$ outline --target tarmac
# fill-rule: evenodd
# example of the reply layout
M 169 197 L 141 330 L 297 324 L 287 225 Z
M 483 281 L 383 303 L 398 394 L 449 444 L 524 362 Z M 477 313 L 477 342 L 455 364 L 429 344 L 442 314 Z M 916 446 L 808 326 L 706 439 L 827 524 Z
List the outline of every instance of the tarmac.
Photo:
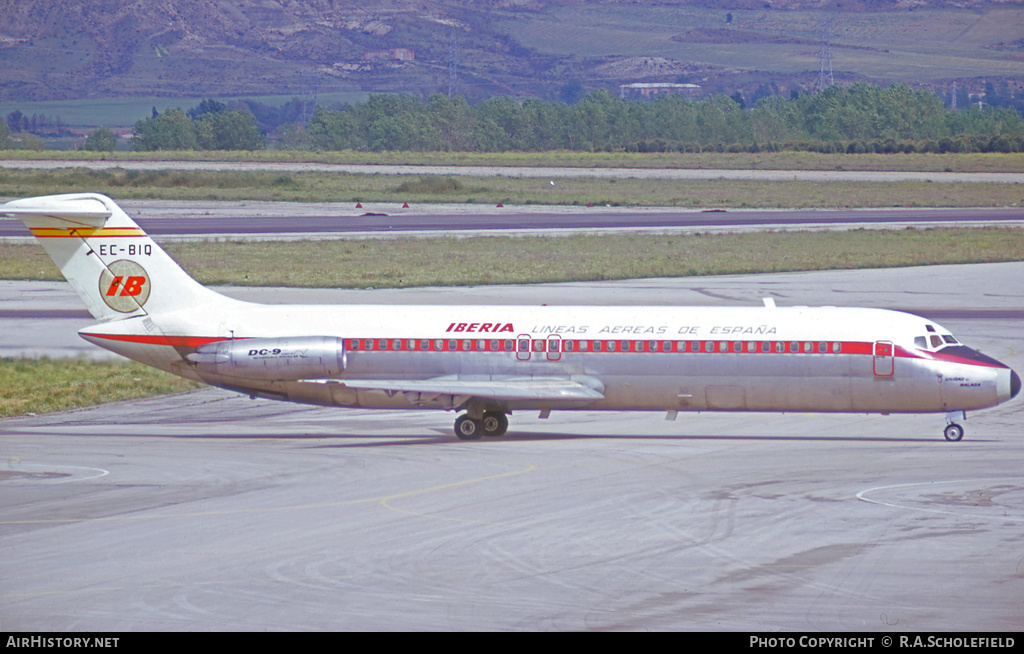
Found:
M 968 417 L 964 442 L 944 442 L 942 415 L 681 414 L 674 423 L 652 413 L 553 412 L 548 420 L 517 412 L 506 437 L 464 443 L 451 436 L 451 413 L 327 409 L 255 400 L 215 389 L 0 422 L 0 631 L 619 630 L 918 632 L 1019 630 L 1024 614 L 1024 472 L 1024 415 L 1020 399 Z M 768 296 L 779 305 L 877 306 L 931 315 L 965 343 L 1023 371 L 1024 263 L 1003 264 L 553 285 L 369 291 L 222 289 L 235 296 L 273 302 L 759 305 Z M 91 319 L 64 314 L 79 305 L 62 285 L 6 282 L 0 284 L 2 352 L 42 346 L 61 356 Z

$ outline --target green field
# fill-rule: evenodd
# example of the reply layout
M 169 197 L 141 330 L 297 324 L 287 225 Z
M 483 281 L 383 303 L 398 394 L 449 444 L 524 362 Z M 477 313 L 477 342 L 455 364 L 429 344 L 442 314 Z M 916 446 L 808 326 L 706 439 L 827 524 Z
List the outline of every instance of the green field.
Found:
M 8 199 L 71 192 L 99 192 L 116 198 L 228 201 L 261 200 L 267 201 L 415 203 L 537 205 L 568 205 L 653 206 L 695 208 L 732 208 L 962 207 L 991 207 L 1018 206 L 1024 202 L 1024 188 L 1019 184 L 902 182 L 849 182 L 640 179 L 626 173 L 614 178 L 577 177 L 559 178 L 555 185 L 543 178 L 506 176 L 362 175 L 342 173 L 245 171 L 241 172 L 179 171 L 170 162 L 165 169 L 150 171 L 116 169 L 95 171 L 78 167 L 53 170 L 0 169 L 0 196 Z
M 40 360 L 0 359 L 0 418 L 26 414 L 62 411 L 108 402 L 145 397 L 150 395 L 189 391 L 198 388 L 197 384 L 135 362 L 93 362 L 82 360 Z
M 60 117 L 69 128 L 76 129 L 105 127 L 116 128 L 131 127 L 139 120 L 151 117 L 153 108 L 162 113 L 168 109 L 179 108 L 187 110 L 198 105 L 208 97 L 178 97 L 145 96 L 133 97 L 53 101 L 0 101 L 0 116 L 5 116 L 14 111 L 21 111 L 24 115 L 42 114 L 52 118 Z M 317 99 L 323 104 L 365 102 L 369 92 L 325 93 Z M 238 99 L 249 99 L 273 106 L 284 105 L 296 95 L 255 96 L 247 95 L 242 98 L 216 97 L 220 101 L 227 102 Z
M 885 83 L 897 80 L 923 82 L 961 77 L 984 78 L 1022 75 L 1024 62 L 996 44 L 1016 42 L 1020 37 L 1020 7 L 988 7 L 983 11 L 921 8 L 861 12 L 781 11 L 764 8 L 754 9 L 711 8 L 671 4 L 615 6 L 601 4 L 573 3 L 544 9 L 529 20 L 515 19 L 503 21 L 500 25 L 522 44 L 543 54 L 589 57 L 629 56 L 670 58 L 695 65 L 728 66 L 770 81 L 772 73 L 795 74 L 817 71 L 822 22 L 831 18 L 832 68 L 838 79 L 848 70 L 862 80 Z M 691 81 L 699 81 L 698 72 Z
M 40 162 L 66 162 L 70 169 L 79 161 L 128 162 L 132 161 L 165 162 L 167 170 L 174 170 L 177 161 L 312 163 L 375 165 L 533 167 L 631 168 L 765 170 L 840 170 L 950 172 L 1024 172 L 1024 153 L 994 153 L 832 154 L 803 151 L 747 153 L 678 153 L 583 152 L 572 151 L 482 153 L 460 152 L 383 152 L 353 151 L 323 152 L 277 150 L 247 151 L 166 151 L 150 152 L 28 151 L 0 150 L 0 161 Z
M 168 252 L 201 283 L 214 285 L 287 286 L 323 288 L 409 287 L 576 281 L 883 267 L 1024 260 L 1024 229 L 973 228 L 969 229 L 929 229 L 727 233 L 717 234 L 662 234 L 495 237 L 476 237 L 455 239 L 411 238 L 379 240 L 192 242 L 164 244 Z M 37 244 L 0 244 L 0 279 L 61 279 L 59 272 Z

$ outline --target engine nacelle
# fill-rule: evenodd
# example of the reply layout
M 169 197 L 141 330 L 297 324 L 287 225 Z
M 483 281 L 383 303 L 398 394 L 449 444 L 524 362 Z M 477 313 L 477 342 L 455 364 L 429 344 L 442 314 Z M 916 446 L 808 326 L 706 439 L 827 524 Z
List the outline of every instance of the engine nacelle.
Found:
M 201 346 L 193 353 L 187 354 L 186 358 L 200 374 L 207 373 L 221 376 L 264 381 L 293 381 L 303 379 L 322 379 L 336 376 L 345 369 L 345 350 L 342 338 L 323 336 L 264 338 L 248 338 L 221 341 Z

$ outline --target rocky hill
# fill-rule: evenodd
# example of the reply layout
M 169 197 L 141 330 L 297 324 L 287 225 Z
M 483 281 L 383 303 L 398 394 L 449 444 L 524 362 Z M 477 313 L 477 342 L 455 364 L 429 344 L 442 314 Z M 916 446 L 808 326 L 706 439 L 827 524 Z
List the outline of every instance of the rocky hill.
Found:
M 1021 7 L 1022 0 L 991 2 L 968 0 L 735 0 L 643 0 L 588 2 L 569 0 L 376 0 L 372 3 L 341 0 L 105 0 L 0 0 L 0 102 L 156 95 L 188 97 L 320 93 L 351 90 L 400 91 L 425 95 L 454 89 L 472 101 L 499 94 L 555 98 L 571 79 L 588 88 L 610 88 L 626 82 L 698 80 L 706 90 L 726 90 L 765 82 L 764 68 L 716 59 L 713 49 L 694 57 L 693 50 L 670 51 L 669 46 L 690 47 L 736 43 L 786 48 L 806 62 L 802 71 L 788 64 L 768 73 L 776 86 L 813 84 L 818 75 L 819 22 L 860 13 L 924 10 L 983 13 Z M 567 51 L 558 40 L 560 20 L 571 30 L 578 19 L 597 35 L 610 34 L 624 15 L 651 20 L 650 30 L 640 23 L 630 33 L 640 40 L 651 31 L 651 46 L 632 44 L 617 52 L 597 38 L 583 47 L 589 51 Z M 664 37 L 654 34 L 667 10 L 689 13 L 705 23 Z M 1000 60 L 1018 64 L 996 69 L 1011 78 L 1019 71 L 1024 45 L 994 34 L 989 48 L 1005 48 Z M 764 32 L 754 14 L 807 16 L 800 25 Z M 554 31 L 547 41 L 533 42 L 534 24 Z M 853 32 L 846 47 L 859 47 Z

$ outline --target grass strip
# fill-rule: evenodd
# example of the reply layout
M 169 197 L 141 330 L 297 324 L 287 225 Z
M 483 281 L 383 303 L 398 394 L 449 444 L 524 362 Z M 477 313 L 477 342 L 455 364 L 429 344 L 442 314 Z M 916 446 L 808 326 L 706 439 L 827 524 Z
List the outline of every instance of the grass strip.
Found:
M 381 152 L 355 151 L 317 152 L 300 150 L 113 152 L 0 150 L 0 160 L 73 161 L 164 161 L 172 171 L 174 161 L 195 161 L 366 164 L 512 166 L 551 167 L 722 169 L 783 170 L 854 170 L 948 172 L 1024 172 L 1024 153 L 943 153 L 852 154 L 793 151 L 750 153 L 707 152 L 697 153 L 647 153 L 563 151 L 484 153 L 460 152 Z
M 44 413 L 74 409 L 104 403 L 140 398 L 158 394 L 183 392 L 199 388 L 198 384 L 135 362 L 111 361 L 95 362 L 82 359 L 56 360 L 0 359 L 0 419 L 28 413 Z
M 191 275 L 204 284 L 328 288 L 407 287 L 579 281 L 911 266 L 1024 260 L 1024 229 L 990 227 L 877 230 L 604 235 L 580 234 L 569 236 L 478 237 L 453 239 L 407 237 L 389 240 L 275 241 L 239 241 L 168 243 L 164 247 Z M 0 279 L 62 279 L 57 269 L 37 244 L 0 244 Z
M 175 171 L 171 163 L 166 170 L 144 171 L 118 169 L 94 171 L 78 168 L 51 170 L 0 169 L 0 197 L 15 198 L 70 192 L 101 192 L 118 199 L 153 199 L 222 201 L 385 202 L 530 205 L 534 204 L 580 206 L 588 205 L 741 208 L 953 207 L 990 207 L 1017 206 L 1024 202 L 1024 193 L 1019 185 L 983 183 L 934 183 L 923 181 L 874 182 L 640 179 L 626 175 L 620 178 L 571 177 L 558 179 L 553 186 L 548 179 L 501 176 L 406 176 L 308 172 L 222 171 Z

